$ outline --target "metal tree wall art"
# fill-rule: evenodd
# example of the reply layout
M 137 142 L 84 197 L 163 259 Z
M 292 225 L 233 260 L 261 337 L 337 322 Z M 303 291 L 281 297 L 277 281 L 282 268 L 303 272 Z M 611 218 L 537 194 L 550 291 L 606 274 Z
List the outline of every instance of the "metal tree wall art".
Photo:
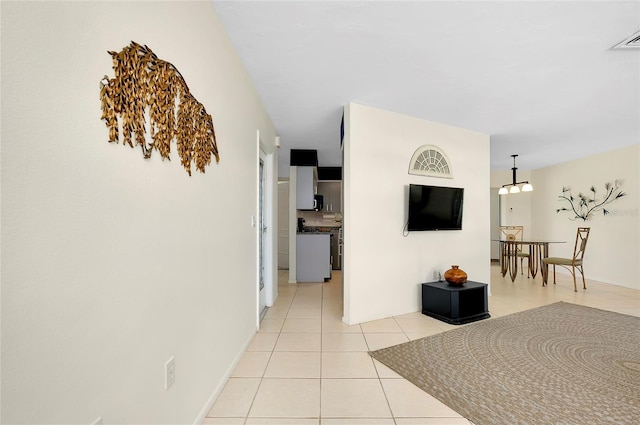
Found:
M 179 71 L 170 63 L 159 58 L 147 47 L 132 41 L 130 45 L 125 47 L 119 52 L 108 51 L 112 57 L 115 78 L 110 79 L 105 75 L 101 81 L 100 94 L 102 106 L 102 117 L 109 131 L 109 142 L 117 144 L 120 140 L 118 119 L 122 130 L 122 143 L 133 148 L 134 144 L 140 146 L 145 158 L 149 158 L 155 148 L 163 159 L 170 159 L 170 150 L 171 142 L 175 137 L 178 154 L 185 169 L 191 176 L 191 165 L 193 161 L 197 170 L 204 173 L 205 167 L 210 164 L 212 155 L 219 163 L 219 156 L 212 118 L 190 92 L 186 83 Z M 146 122 L 148 118 L 149 136 L 147 136 Z
M 584 221 L 588 220 L 591 215 L 595 212 L 603 211 L 603 215 L 607 215 L 609 212 L 604 206 L 626 195 L 620 188 L 622 181 L 616 180 L 613 184 L 609 182 L 605 184 L 605 192 L 600 199 L 597 198 L 598 194 L 596 188 L 592 186 L 589 194 L 579 193 L 577 197 L 572 196 L 571 188 L 563 187 L 562 193 L 559 197 L 561 201 L 569 203 L 571 208 L 563 207 L 556 210 L 557 213 L 567 211 L 575 215 L 570 220 L 582 219 Z

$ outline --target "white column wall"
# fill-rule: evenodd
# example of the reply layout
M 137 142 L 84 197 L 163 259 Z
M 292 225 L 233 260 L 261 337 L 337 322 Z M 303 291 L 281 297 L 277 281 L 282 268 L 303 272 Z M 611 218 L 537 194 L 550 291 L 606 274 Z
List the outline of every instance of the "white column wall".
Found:
M 251 216 L 257 214 L 257 157 L 256 130 L 260 131 L 265 150 L 273 152 L 275 130 L 245 70 L 223 30 L 209 1 L 103 2 L 2 2 L 2 258 L 2 345 L 2 423 L 91 423 L 101 416 L 104 423 L 193 423 L 202 418 L 257 329 L 256 228 L 251 227 Z M 162 161 L 156 152 L 146 161 L 139 150 L 107 143 L 108 131 L 100 117 L 99 82 L 105 74 L 113 78 L 112 60 L 107 50 L 119 51 L 133 40 L 149 46 L 158 56 L 179 68 L 191 91 L 213 117 L 221 159 L 207 168 L 206 174 L 186 175 L 172 144 L 172 161 Z M 164 363 L 175 355 L 176 380 L 172 389 L 164 390 Z M 277 228 L 275 217 L 269 227 Z
M 489 136 L 471 131 L 357 104 L 351 103 L 345 107 L 345 152 L 344 175 L 345 204 L 344 211 L 344 283 L 345 299 L 344 322 L 353 324 L 421 310 L 420 283 L 433 280 L 433 271 L 445 272 L 454 263 L 468 273 L 469 280 L 489 283 L 490 272 L 489 191 L 490 180 L 489 161 Z M 407 218 L 408 186 L 411 183 L 465 188 L 462 231 L 412 232 L 405 238 L 403 231 Z M 453 179 L 445 179 L 412 175 L 408 174 L 410 160 L 416 149 L 425 144 L 435 144 L 448 155 L 453 171 Z

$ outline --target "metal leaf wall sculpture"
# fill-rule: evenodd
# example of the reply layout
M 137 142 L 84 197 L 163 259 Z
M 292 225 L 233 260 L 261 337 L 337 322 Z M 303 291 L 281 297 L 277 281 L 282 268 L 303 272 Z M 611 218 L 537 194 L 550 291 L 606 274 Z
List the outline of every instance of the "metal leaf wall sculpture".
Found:
M 564 207 L 555 210 L 557 213 L 567 211 L 575 215 L 569 220 L 581 219 L 586 222 L 594 212 L 602 211 L 604 216 L 610 213 L 604 206 L 626 195 L 620 188 L 621 184 L 621 180 L 616 180 L 613 184 L 609 182 L 605 184 L 605 192 L 602 199 L 597 199 L 597 189 L 592 185 L 590 189 L 590 194 L 586 195 L 580 192 L 577 197 L 572 196 L 571 188 L 563 187 L 562 193 L 559 197 L 561 201 L 569 203 L 570 208 Z
M 219 163 L 219 154 L 211 115 L 207 113 L 203 105 L 194 98 L 182 76 L 173 64 L 158 58 L 148 47 L 132 41 L 130 45 L 125 47 L 119 52 L 108 51 L 112 57 L 115 78 L 110 79 L 105 75 L 101 81 L 100 96 L 102 104 L 102 117 L 109 131 L 109 142 L 117 144 L 120 140 L 118 118 L 122 129 L 122 145 L 139 145 L 145 158 L 149 158 L 155 148 L 163 159 L 170 159 L 170 150 L 171 142 L 175 137 L 178 154 L 185 169 L 191 176 L 191 165 L 193 161 L 197 170 L 204 173 L 205 167 L 210 164 L 212 155 Z M 148 115 L 151 142 L 147 141 L 146 120 Z

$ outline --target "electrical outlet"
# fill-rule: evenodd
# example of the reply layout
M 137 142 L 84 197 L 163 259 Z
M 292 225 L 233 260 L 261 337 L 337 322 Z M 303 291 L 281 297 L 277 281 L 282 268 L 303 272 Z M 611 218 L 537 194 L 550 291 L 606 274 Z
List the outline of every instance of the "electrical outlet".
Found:
M 175 380 L 175 358 L 173 355 L 165 364 L 165 390 L 167 390 L 174 384 Z
M 433 273 L 433 277 L 431 277 L 435 280 L 438 280 L 439 278 L 439 272 L 436 270 L 434 270 Z

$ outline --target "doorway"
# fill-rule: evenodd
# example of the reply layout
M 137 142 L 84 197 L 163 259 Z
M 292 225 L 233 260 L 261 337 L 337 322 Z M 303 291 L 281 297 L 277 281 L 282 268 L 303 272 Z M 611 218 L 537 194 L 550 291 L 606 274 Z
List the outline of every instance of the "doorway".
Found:
M 256 231 L 256 282 L 256 296 L 257 324 L 258 329 L 269 307 L 273 305 L 278 295 L 276 262 L 277 248 L 276 232 L 277 228 L 277 216 L 274 207 L 277 203 L 277 181 L 276 177 L 277 163 L 277 153 L 274 148 L 262 143 L 259 130 L 257 131 L 256 148 L 256 196 L 256 215 L 252 217 L 252 224 Z
M 289 270 L 289 181 L 278 181 L 278 260 L 277 262 L 279 270 Z
M 490 229 L 491 251 L 491 260 L 494 261 L 499 259 L 499 243 L 495 241 L 500 238 L 499 227 L 502 223 L 500 211 L 501 200 L 498 192 L 499 188 L 490 188 Z
M 266 272 L 265 274 L 267 253 L 266 234 L 267 229 L 266 222 L 266 181 L 265 162 L 266 154 L 260 148 L 258 178 L 259 178 L 258 187 L 258 218 L 257 222 L 258 242 L 258 306 L 259 322 L 263 319 L 267 311 L 265 283 Z

